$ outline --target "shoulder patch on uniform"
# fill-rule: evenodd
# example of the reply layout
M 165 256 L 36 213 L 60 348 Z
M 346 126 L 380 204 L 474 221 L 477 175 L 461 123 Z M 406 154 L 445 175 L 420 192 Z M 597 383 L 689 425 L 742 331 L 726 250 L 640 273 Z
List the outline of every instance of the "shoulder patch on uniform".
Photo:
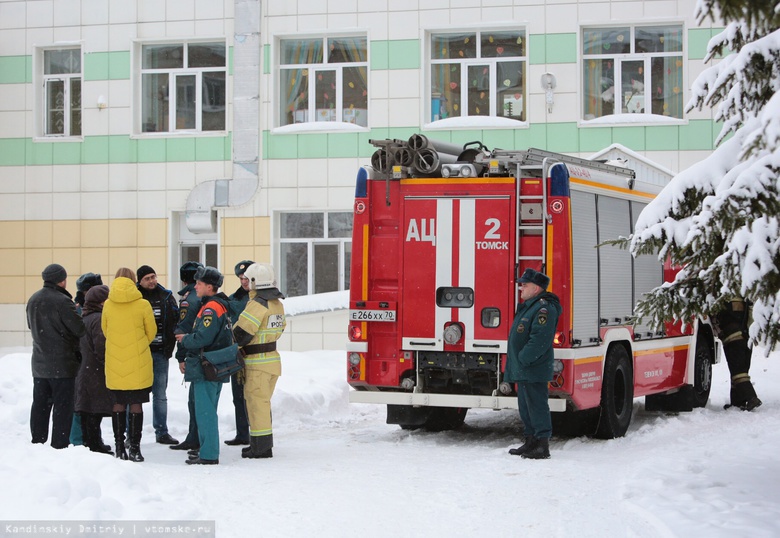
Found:
M 540 325 L 545 325 L 547 321 L 547 314 L 546 310 L 541 310 L 538 315 L 537 320 Z

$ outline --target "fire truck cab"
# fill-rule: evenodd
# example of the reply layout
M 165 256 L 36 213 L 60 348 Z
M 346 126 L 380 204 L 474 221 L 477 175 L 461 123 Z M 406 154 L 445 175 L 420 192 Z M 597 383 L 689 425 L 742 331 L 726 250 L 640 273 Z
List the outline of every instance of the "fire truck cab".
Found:
M 632 257 L 629 252 L 603 243 L 631 233 L 638 215 L 661 188 L 641 181 L 627 168 L 536 149 L 506 151 L 438 143 L 416 134 L 408 142 L 396 140 L 371 141 L 377 148 L 371 166 L 359 170 L 354 207 L 347 362 L 350 402 L 387 404 L 387 422 L 407 428 L 448 429 L 461 425 L 469 408 L 517 409 L 516 388 L 502 379 L 506 356 L 508 332 L 520 298 L 516 278 L 527 266 L 546 273 L 552 281 L 548 289 L 559 297 L 563 309 L 555 339 L 555 374 L 549 385 L 549 403 L 557 427 L 576 425 L 584 432 L 608 439 L 625 435 L 631 420 L 634 398 L 645 396 L 646 409 L 679 411 L 704 406 L 709 398 L 711 370 L 717 353 L 709 323 L 699 319 L 685 327 L 672 323 L 657 331 L 635 322 L 635 302 L 645 293 L 674 277 L 674 269 L 651 255 Z

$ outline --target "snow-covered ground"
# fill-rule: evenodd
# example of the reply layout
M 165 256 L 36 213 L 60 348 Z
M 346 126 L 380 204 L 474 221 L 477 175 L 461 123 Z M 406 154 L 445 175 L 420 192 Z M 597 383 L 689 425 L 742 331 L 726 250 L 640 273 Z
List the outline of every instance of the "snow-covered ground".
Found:
M 708 407 L 676 416 L 645 412 L 642 400 L 635 401 L 635 416 L 627 437 L 610 441 L 553 437 L 551 460 L 531 461 L 508 455 L 507 449 L 518 444 L 521 423 L 513 411 L 471 411 L 462 430 L 442 433 L 403 430 L 384 423 L 383 407 L 348 403 L 343 351 L 283 353 L 283 372 L 273 400 L 275 446 L 273 460 L 241 460 L 239 448 L 223 446 L 218 467 L 185 466 L 186 455 L 154 443 L 150 404 L 145 405 L 144 464 L 121 461 L 77 447 L 57 451 L 46 445 L 31 445 L 28 422 L 32 388 L 29 348 L 0 349 L 4 378 L 0 385 L 0 418 L 4 431 L 0 445 L 0 520 L 4 520 L 0 535 L 7 536 L 6 521 L 215 520 L 217 537 L 357 536 L 362 537 L 406 536 L 685 537 L 780 537 L 780 354 L 755 354 L 751 374 L 764 405 L 752 413 L 722 409 L 728 398 L 728 371 L 724 362 L 715 366 L 712 396 Z M 186 388 L 172 360 L 168 393 L 170 433 L 181 440 L 187 434 Z M 227 384 L 220 400 L 221 440 L 234 436 L 231 395 Z M 109 420 L 103 420 L 104 440 L 112 439 Z

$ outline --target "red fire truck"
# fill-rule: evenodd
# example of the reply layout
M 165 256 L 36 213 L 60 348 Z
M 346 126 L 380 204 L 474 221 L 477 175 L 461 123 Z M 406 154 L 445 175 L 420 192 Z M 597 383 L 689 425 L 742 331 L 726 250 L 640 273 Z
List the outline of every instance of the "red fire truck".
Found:
M 711 326 L 703 319 L 687 325 L 667 324 L 661 331 L 636 323 L 633 307 L 642 294 L 673 278 L 675 270 L 649 255 L 633 258 L 628 251 L 602 243 L 631 234 L 638 215 L 661 188 L 641 181 L 627 168 L 536 149 L 517 151 L 489 150 L 477 142 L 460 147 L 416 135 L 408 140 L 370 141 L 376 148 L 371 165 L 359 172 L 354 205 L 347 368 L 351 402 L 387 404 L 387 422 L 405 428 L 450 429 L 462 425 L 468 408 L 517 408 L 515 386 L 503 381 L 508 332 L 520 297 L 516 278 L 528 266 L 551 276 L 550 290 L 560 298 L 563 311 L 556 330 L 554 379 L 549 383 L 549 402 L 555 425 L 606 438 L 622 437 L 629 427 L 635 398 L 644 396 L 647 410 L 682 411 L 704 406 L 709 396 L 712 365 L 717 354 Z

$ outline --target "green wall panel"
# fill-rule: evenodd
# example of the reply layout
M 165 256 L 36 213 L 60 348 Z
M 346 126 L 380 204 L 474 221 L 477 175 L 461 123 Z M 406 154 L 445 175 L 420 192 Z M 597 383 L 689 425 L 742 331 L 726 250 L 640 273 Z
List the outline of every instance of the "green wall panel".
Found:
M 613 127 L 613 143 L 617 142 L 635 151 L 644 151 L 646 142 L 645 137 L 645 127 Z
M 138 162 L 141 163 L 166 162 L 166 140 L 161 138 L 159 139 L 138 139 Z
M 388 59 L 388 69 L 420 69 L 420 40 L 394 40 L 389 42 Z
M 81 152 L 82 142 L 63 142 L 59 143 L 53 143 L 53 164 L 64 164 L 68 165 L 75 164 L 81 164 L 82 156 Z
M 194 141 L 194 160 L 199 161 L 220 161 L 229 159 L 231 154 L 225 152 L 225 147 L 226 141 L 225 137 L 198 137 L 190 139 Z
M 166 140 L 166 161 L 171 162 L 181 162 L 196 161 L 195 138 L 172 138 Z
M 712 122 L 708 120 L 691 120 L 688 124 L 680 127 L 680 139 L 679 150 L 709 150 L 714 148 L 713 127 Z
M 322 133 L 317 133 L 304 136 L 298 136 L 296 141 L 298 148 L 298 158 L 328 158 L 328 134 Z
M 358 133 L 333 133 L 327 135 L 328 157 L 339 158 L 345 157 L 343 158 L 353 157 L 358 154 Z
M 30 166 L 41 165 L 52 165 L 54 161 L 53 152 L 53 143 L 47 142 L 35 142 L 31 139 L 27 139 L 25 144 L 26 160 L 26 165 Z
M 550 64 L 561 63 L 577 63 L 577 33 L 566 33 L 564 34 L 548 34 L 545 36 L 546 42 L 546 63 Z
M 663 151 L 676 150 L 679 146 L 679 126 L 649 126 L 645 128 L 646 130 L 646 142 L 645 151 Z
M 110 153 L 109 149 L 110 145 L 108 136 L 91 136 L 85 138 L 82 144 L 82 164 L 106 164 L 110 162 Z
M 289 135 L 285 134 L 281 135 L 269 134 L 268 139 L 268 158 L 273 159 L 291 159 L 298 158 L 298 150 L 297 135 Z
M 612 128 L 608 127 L 595 127 L 593 128 L 580 128 L 578 135 L 580 152 L 596 152 L 612 145 Z
M 546 64 L 546 42 L 545 35 L 541 35 L 531 34 L 528 39 L 529 43 L 528 49 L 529 63 L 533 65 Z
M 373 70 L 384 70 L 388 69 L 389 63 L 389 41 L 370 41 L 370 68 Z
M 123 80 L 130 79 L 131 72 L 130 61 L 130 51 L 119 51 L 117 52 L 112 52 L 108 53 L 109 59 L 109 80 Z
M 270 45 L 263 45 L 263 62 L 262 73 L 267 75 L 271 73 L 271 68 L 272 64 L 271 57 L 271 49 Z
M 547 123 L 547 143 L 545 149 L 556 152 L 577 152 L 579 149 L 578 128 L 576 123 L 573 122 L 569 123 Z
M 138 141 L 127 136 L 119 135 L 109 136 L 109 163 L 136 163 L 138 160 Z
M 0 56 L 0 84 L 13 84 L 30 82 L 31 76 L 31 72 L 29 66 L 32 58 L 28 56 Z
M 83 55 L 84 64 L 83 67 L 84 80 L 88 81 L 109 80 L 109 57 L 108 53 L 100 52 L 102 53 L 89 53 Z

